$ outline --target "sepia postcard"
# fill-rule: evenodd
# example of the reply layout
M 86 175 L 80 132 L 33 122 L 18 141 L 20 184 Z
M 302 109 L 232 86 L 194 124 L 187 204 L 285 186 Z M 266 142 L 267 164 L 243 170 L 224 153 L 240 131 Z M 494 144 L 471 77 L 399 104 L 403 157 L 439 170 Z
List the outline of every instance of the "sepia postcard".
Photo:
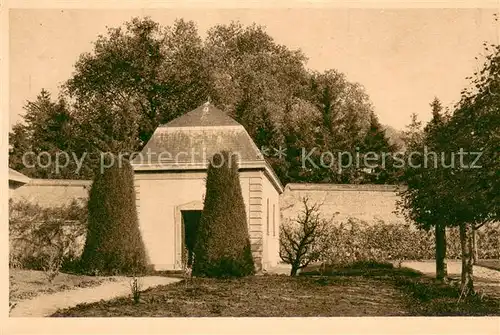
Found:
M 83 1 L 4 1 L 2 9 L 2 173 L 6 178 L 2 200 L 5 261 L 3 271 L 5 334 L 49 333 L 58 334 L 122 333 L 159 334 L 255 333 L 278 334 L 326 333 L 435 334 L 500 334 L 500 14 L 498 1 L 455 2 L 295 1 L 259 2 Z

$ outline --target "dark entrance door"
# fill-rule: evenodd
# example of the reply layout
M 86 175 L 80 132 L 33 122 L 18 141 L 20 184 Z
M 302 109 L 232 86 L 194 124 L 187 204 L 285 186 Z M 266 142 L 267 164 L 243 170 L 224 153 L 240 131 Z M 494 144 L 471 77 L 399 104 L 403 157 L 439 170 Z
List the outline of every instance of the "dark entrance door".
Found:
M 202 211 L 198 210 L 187 210 L 185 211 L 181 211 L 182 215 L 183 227 L 183 249 L 182 258 L 183 264 L 187 264 L 188 268 L 192 266 L 194 254 L 193 252 L 195 244 L 196 238 L 196 234 Z

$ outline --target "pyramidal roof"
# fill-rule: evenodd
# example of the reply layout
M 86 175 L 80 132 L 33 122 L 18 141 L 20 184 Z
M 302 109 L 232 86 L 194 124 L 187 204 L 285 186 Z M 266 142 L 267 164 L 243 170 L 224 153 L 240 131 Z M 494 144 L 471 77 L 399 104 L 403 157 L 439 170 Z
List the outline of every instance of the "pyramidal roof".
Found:
M 240 124 L 230 117 L 225 113 L 214 106 L 208 102 L 193 110 L 175 119 L 164 125 L 161 125 L 161 127 L 195 127 L 218 126 L 241 126 Z
M 135 170 L 169 170 L 193 168 L 205 168 L 212 157 L 223 150 L 230 151 L 238 155 L 241 162 L 250 163 L 265 162 L 261 153 L 243 126 L 208 102 L 195 109 L 157 128 L 148 142 L 139 155 L 134 158 L 131 162 Z

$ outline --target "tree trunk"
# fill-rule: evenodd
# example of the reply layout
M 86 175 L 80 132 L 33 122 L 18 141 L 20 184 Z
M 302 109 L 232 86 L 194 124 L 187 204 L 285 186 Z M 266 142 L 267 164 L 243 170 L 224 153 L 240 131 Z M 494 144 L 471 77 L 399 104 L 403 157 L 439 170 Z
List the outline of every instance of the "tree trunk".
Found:
M 473 264 L 476 264 L 478 259 L 478 255 L 477 240 L 477 234 L 476 230 L 472 228 L 472 232 L 473 246 Z
M 435 227 L 435 236 L 436 256 L 435 254 L 436 260 L 436 279 L 442 281 L 446 279 L 447 275 L 446 252 L 446 227 L 443 223 L 438 223 Z
M 295 264 L 292 264 L 291 273 L 290 271 L 290 276 L 296 276 L 299 268 L 299 266 Z
M 473 292 L 473 243 L 472 232 L 473 228 L 469 225 L 461 222 L 460 227 L 460 237 L 462 253 L 462 262 L 461 285 L 461 290 L 466 294 Z

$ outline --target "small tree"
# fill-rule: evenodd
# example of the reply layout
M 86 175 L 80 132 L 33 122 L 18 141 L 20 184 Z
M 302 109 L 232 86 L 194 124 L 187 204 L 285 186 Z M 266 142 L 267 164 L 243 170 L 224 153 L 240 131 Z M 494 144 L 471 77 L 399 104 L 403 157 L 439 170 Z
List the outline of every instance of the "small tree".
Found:
M 230 152 L 223 152 L 213 156 L 207 173 L 206 192 L 203 210 L 197 233 L 194 252 L 195 256 L 192 273 L 195 276 L 218 277 L 239 277 L 254 274 L 254 264 L 250 246 L 249 235 L 247 225 L 245 205 L 242 194 L 236 158 Z
M 86 241 L 81 259 L 81 265 L 86 271 L 105 274 L 135 274 L 143 272 L 146 268 L 146 255 L 138 224 L 138 220 L 135 199 L 135 193 L 133 181 L 133 171 L 128 161 L 115 159 L 114 164 L 103 173 L 96 173 L 89 196 L 88 207 L 88 229 Z
M 430 103 L 433 117 L 421 132 L 417 130 L 420 126 L 414 116 L 410 125 L 406 144 L 407 150 L 406 154 L 408 161 L 412 163 L 406 167 L 403 178 L 407 185 L 407 189 L 400 192 L 401 199 L 398 203 L 399 211 L 410 221 L 414 222 L 418 228 L 428 231 L 435 227 L 435 244 L 436 280 L 445 281 L 447 276 L 446 257 L 446 226 L 449 222 L 450 203 L 445 200 L 449 194 L 448 187 L 443 187 L 443 183 L 454 166 L 444 167 L 443 163 L 452 162 L 453 154 L 446 150 L 448 140 L 445 129 L 449 117 L 443 113 L 441 103 L 437 97 Z
M 304 206 L 302 212 L 298 214 L 297 218 L 281 226 L 280 231 L 280 258 L 286 263 L 292 265 L 290 275 L 295 276 L 300 268 L 304 268 L 312 262 L 319 260 L 328 247 L 328 229 L 330 222 L 321 218 L 319 213 L 320 205 L 316 204 L 310 205 L 308 198 L 303 198 L 302 202 Z

